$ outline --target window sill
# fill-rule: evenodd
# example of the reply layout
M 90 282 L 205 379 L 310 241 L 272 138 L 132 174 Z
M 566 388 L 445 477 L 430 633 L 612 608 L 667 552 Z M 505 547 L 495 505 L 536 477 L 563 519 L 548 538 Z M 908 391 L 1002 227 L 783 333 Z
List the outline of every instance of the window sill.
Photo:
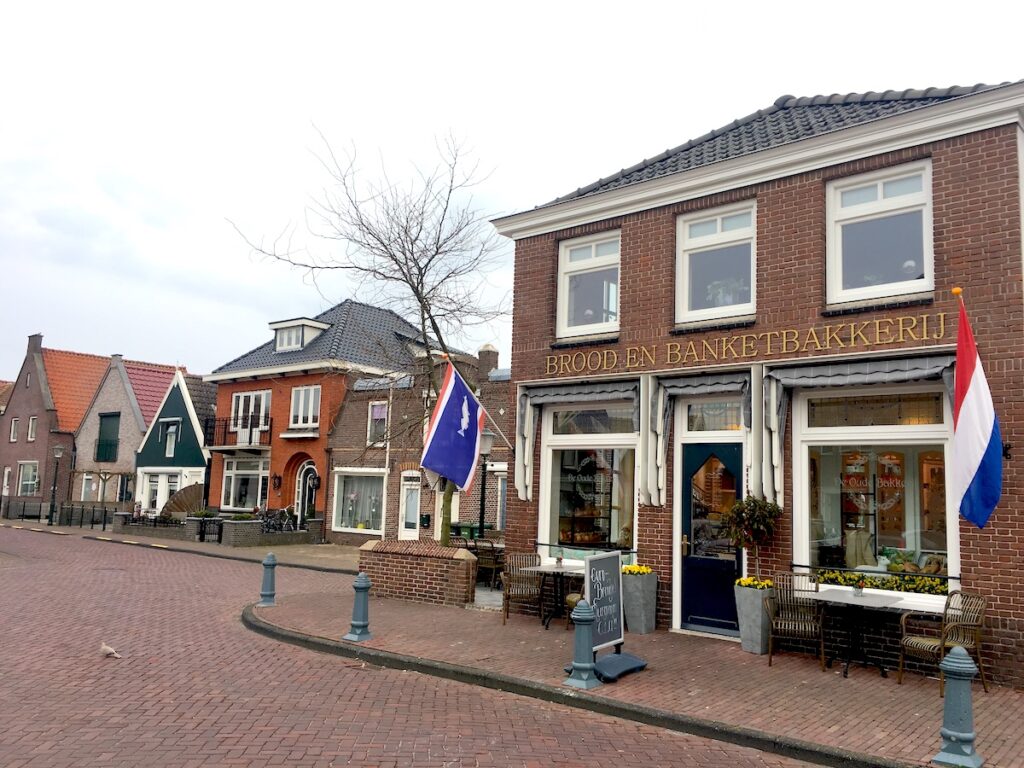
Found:
M 869 312 L 873 311 L 932 305 L 934 301 L 934 291 L 923 291 L 915 293 L 847 302 L 829 304 L 821 311 L 821 316 L 830 317 Z
M 616 343 L 619 339 L 619 333 L 616 331 L 611 333 L 607 333 L 577 336 L 578 337 L 565 337 L 557 340 L 551 344 L 551 349 L 568 349 L 599 344 Z
M 712 330 L 726 330 L 749 327 L 756 323 L 756 314 L 746 314 L 723 318 L 714 318 L 710 319 L 677 323 L 669 333 L 673 335 L 681 335 Z
M 319 429 L 313 430 L 303 430 L 287 431 L 279 434 L 279 438 L 288 440 L 297 439 L 315 439 L 319 438 Z
M 350 533 L 366 535 L 379 536 L 383 536 L 383 531 L 378 529 L 358 528 L 341 527 L 333 526 L 331 531 L 341 533 Z

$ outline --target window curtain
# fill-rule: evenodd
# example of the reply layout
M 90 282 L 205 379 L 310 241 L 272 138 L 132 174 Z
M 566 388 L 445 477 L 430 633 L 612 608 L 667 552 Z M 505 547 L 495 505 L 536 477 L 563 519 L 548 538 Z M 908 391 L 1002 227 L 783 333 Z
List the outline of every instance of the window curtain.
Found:
M 541 409 L 546 405 L 555 404 L 631 400 L 634 405 L 633 417 L 635 430 L 639 429 L 640 419 L 639 380 L 551 385 L 553 386 L 520 387 L 518 399 L 515 460 L 515 484 L 519 499 L 526 501 L 532 500 L 532 490 L 534 453 Z
M 345 476 L 342 485 L 342 491 L 337 500 L 339 511 L 339 526 L 349 528 L 363 528 L 371 530 L 379 530 L 381 526 L 382 494 L 383 480 L 378 476 Z

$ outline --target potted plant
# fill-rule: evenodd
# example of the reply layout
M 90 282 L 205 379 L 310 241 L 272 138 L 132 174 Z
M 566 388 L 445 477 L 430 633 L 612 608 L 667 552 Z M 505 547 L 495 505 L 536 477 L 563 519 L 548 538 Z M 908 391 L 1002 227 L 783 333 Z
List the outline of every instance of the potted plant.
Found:
M 657 576 L 649 566 L 639 565 L 627 565 L 622 567 L 622 596 L 623 610 L 626 627 L 631 633 L 644 634 L 652 632 L 655 628 L 656 616 Z
M 758 558 L 758 549 L 770 541 L 774 533 L 776 524 L 782 513 L 780 506 L 766 499 L 749 495 L 738 501 L 723 517 L 723 532 L 735 546 L 741 547 L 749 553 L 754 565 L 754 575 L 736 580 L 734 588 L 742 647 L 745 651 L 758 654 L 767 653 L 768 643 L 769 618 L 763 608 L 766 591 L 772 588 L 771 579 L 761 579 Z

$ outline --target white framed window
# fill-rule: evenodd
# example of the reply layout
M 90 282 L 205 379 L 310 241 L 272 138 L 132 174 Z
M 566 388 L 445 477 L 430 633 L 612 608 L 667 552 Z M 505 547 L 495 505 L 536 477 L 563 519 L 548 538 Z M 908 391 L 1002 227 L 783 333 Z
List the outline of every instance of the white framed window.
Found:
M 368 404 L 367 433 L 367 445 L 384 445 L 387 436 L 388 418 L 388 405 L 387 401 L 373 401 Z
M 793 551 L 795 564 L 817 568 L 823 574 L 852 570 L 885 584 L 885 579 L 903 579 L 897 574 L 938 577 L 936 581 L 956 590 L 960 569 L 958 513 L 946 496 L 946 474 L 952 435 L 952 417 L 947 395 L 940 387 L 874 387 L 843 391 L 799 391 L 794 400 L 794 530 Z M 941 607 L 944 595 L 913 594 L 918 604 Z
M 12 418 L 10 424 L 10 431 L 9 438 L 10 442 L 17 442 L 18 438 L 19 422 L 19 418 Z
M 934 271 L 931 179 L 931 164 L 927 161 L 831 182 L 827 189 L 827 300 L 829 304 L 880 298 L 934 290 Z
M 27 441 L 31 442 L 35 441 L 36 437 L 37 427 L 37 417 L 31 416 L 29 418 L 27 432 Z
M 19 492 L 18 496 L 34 496 L 39 495 L 40 483 L 38 469 L 38 462 L 32 461 L 30 462 L 19 462 L 19 480 L 18 484 Z
M 289 424 L 290 428 L 314 428 L 319 426 L 320 401 L 321 389 L 320 385 L 296 387 L 292 388 L 290 418 Z
M 729 206 L 679 217 L 677 221 L 676 304 L 676 322 L 686 322 L 753 314 L 755 309 L 756 249 L 756 203 L 749 202 L 741 205 Z
M 90 494 L 93 482 L 91 474 L 86 473 L 82 475 L 82 482 L 80 496 L 80 501 L 87 501 L 91 500 Z
M 541 487 L 537 540 L 542 555 L 549 558 L 562 554 L 565 558 L 580 559 L 591 549 L 605 549 L 611 546 L 632 549 L 636 527 L 638 434 L 633 429 L 633 402 L 549 406 L 543 412 Z
M 10 492 L 10 485 L 11 467 L 4 467 L 3 473 L 2 488 L 0 488 L 0 495 L 4 496 L 8 496 Z
M 568 337 L 618 331 L 619 324 L 620 232 L 617 231 L 561 242 L 559 255 L 557 313 L 557 337 Z
M 165 458 L 174 458 L 176 447 L 179 440 L 180 423 L 180 419 L 166 419 L 160 421 L 159 425 L 158 438 L 159 443 L 164 446 Z
M 259 429 L 263 430 L 269 428 L 271 395 L 270 389 L 260 391 L 235 393 L 232 397 L 232 410 L 230 430 L 233 431 L 253 429 Z
M 159 475 L 154 474 L 148 476 L 146 510 L 149 511 L 157 511 L 159 508 Z
M 291 327 L 278 329 L 275 334 L 276 342 L 276 351 L 281 351 L 297 349 L 301 349 L 303 345 L 303 326 L 293 326 Z
M 335 485 L 332 530 L 374 534 L 382 534 L 386 499 L 385 490 L 386 470 L 375 468 L 335 468 L 334 473 Z
M 268 459 L 227 459 L 224 463 L 224 477 L 222 501 L 222 508 L 250 511 L 256 508 L 265 508 L 267 503 L 270 463 Z
M 411 472 L 403 472 L 401 476 L 401 502 L 402 506 L 400 538 L 418 538 L 421 491 L 422 483 L 420 473 L 413 471 Z

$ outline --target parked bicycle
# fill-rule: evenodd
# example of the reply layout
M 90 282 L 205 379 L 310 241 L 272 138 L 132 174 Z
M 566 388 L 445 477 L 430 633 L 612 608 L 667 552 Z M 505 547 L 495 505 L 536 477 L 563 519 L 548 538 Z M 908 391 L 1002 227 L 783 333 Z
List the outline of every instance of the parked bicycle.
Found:
M 295 517 L 288 507 L 277 510 L 264 510 L 259 513 L 259 519 L 261 520 L 263 533 L 292 532 L 296 530 Z

